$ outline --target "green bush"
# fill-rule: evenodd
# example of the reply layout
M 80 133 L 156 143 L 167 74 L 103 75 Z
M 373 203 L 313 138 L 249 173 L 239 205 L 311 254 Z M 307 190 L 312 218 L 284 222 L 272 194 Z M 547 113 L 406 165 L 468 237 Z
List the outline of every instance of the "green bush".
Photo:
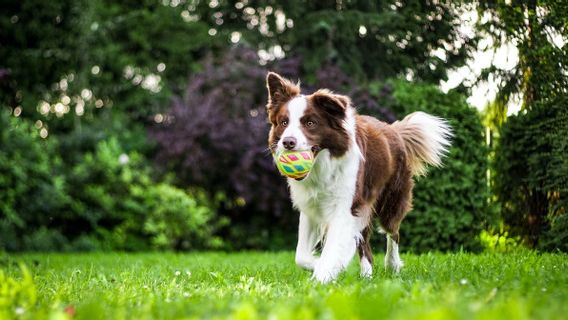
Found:
M 514 237 L 510 236 L 509 231 L 507 231 L 505 227 L 502 223 L 498 228 L 491 228 L 488 230 L 483 230 L 480 235 L 480 240 L 483 247 L 484 251 L 493 252 L 498 252 L 502 253 L 507 252 L 511 252 L 517 250 L 521 244 L 521 240 L 519 236 Z
M 214 210 L 204 193 L 195 191 L 190 198 L 186 192 L 167 184 L 161 183 L 156 185 L 152 185 L 145 188 L 136 186 L 132 190 L 133 196 L 149 211 L 143 226 L 143 232 L 151 237 L 151 244 L 153 248 L 162 249 L 169 249 L 173 248 L 181 250 L 218 247 L 222 245 L 221 238 L 211 236 L 220 225 L 220 221 L 213 222 Z
M 215 219 L 215 207 L 200 190 L 184 191 L 164 181 L 157 183 L 147 162 L 142 155 L 134 151 L 127 151 L 115 136 L 106 133 L 98 137 L 86 128 L 86 134 L 75 134 L 80 138 L 76 141 L 69 135 L 61 142 L 55 137 L 42 139 L 35 128 L 26 120 L 13 117 L 4 112 L 0 112 L 0 195 L 0 250 L 17 251 L 26 250 L 43 251 L 96 250 L 101 249 L 120 250 L 173 249 L 181 250 L 218 247 L 223 243 L 212 235 L 224 221 Z M 123 142 L 136 140 L 118 134 Z M 87 141 L 80 150 L 78 141 Z
M 496 150 L 494 183 L 495 193 L 501 206 L 501 214 L 504 221 L 511 229 L 514 234 L 523 237 L 524 242 L 532 247 L 538 247 L 550 250 L 554 249 L 567 250 L 566 241 L 568 234 L 566 211 L 568 204 L 568 116 L 568 97 L 562 96 L 532 105 L 529 111 L 508 118 L 507 122 L 501 127 L 500 136 Z
M 554 217 L 550 217 L 546 220 L 550 225 L 548 230 L 546 230 L 539 240 L 538 248 L 550 251 L 558 250 L 564 252 L 568 252 L 568 215 L 564 212 L 562 215 Z
M 65 182 L 64 177 L 55 173 L 52 168 L 60 161 L 53 153 L 54 141 L 42 139 L 33 125 L 25 120 L 11 116 L 3 110 L 0 111 L 0 249 L 13 250 L 23 250 L 30 244 L 33 248 L 36 243 L 48 248 L 51 242 L 45 238 L 38 242 L 34 241 L 35 237 L 32 235 L 42 226 L 49 226 L 70 201 L 65 192 Z M 53 237 L 60 239 L 61 235 L 54 235 Z M 25 237 L 29 238 L 24 244 L 23 240 Z
M 485 144 L 484 130 L 477 111 L 468 105 L 463 96 L 455 92 L 443 93 L 435 86 L 398 81 L 387 84 L 393 91 L 394 101 L 388 102 L 392 110 L 397 114 L 399 119 L 414 111 L 422 111 L 448 119 L 455 134 L 449 154 L 444 160 L 442 168 L 430 168 L 428 175 L 417 179 L 414 191 L 413 209 L 408 215 L 401 227 L 401 242 L 405 250 L 420 252 L 436 249 L 443 251 L 464 249 L 469 250 L 480 250 L 479 234 L 493 217 L 487 205 L 488 193 L 486 174 L 488 149 Z
M 212 204 L 196 191 L 194 196 L 165 182 L 155 184 L 150 175 L 150 170 L 140 155 L 135 152 L 125 153 L 116 139 L 112 138 L 98 143 L 95 152 L 85 154 L 82 160 L 73 169 L 69 177 L 70 193 L 73 199 L 73 211 L 70 218 L 74 220 L 73 230 L 67 229 L 65 234 L 74 234 L 78 237 L 87 230 L 92 230 L 97 236 L 104 249 L 136 250 L 151 249 L 179 249 L 202 248 L 220 245 L 219 240 L 211 236 L 218 224 L 213 219 L 215 213 Z

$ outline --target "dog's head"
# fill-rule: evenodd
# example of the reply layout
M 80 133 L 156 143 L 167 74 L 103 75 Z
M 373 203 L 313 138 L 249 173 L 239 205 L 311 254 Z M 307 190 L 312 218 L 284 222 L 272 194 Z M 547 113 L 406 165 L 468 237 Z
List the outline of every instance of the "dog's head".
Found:
M 269 148 L 273 153 L 284 150 L 312 150 L 315 154 L 323 149 L 328 149 L 331 155 L 337 157 L 342 156 L 347 150 L 349 146 L 349 135 L 345 127 L 345 123 L 350 107 L 350 100 L 347 96 L 338 95 L 324 89 L 307 96 L 301 95 L 299 86 L 273 72 L 267 74 L 268 101 L 267 108 L 269 121 L 272 125 L 269 136 Z

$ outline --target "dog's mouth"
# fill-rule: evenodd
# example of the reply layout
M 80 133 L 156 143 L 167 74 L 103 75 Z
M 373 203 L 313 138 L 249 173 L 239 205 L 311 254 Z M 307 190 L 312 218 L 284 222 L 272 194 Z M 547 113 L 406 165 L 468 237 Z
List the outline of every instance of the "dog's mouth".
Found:
M 315 145 L 311 147 L 311 151 L 312 151 L 314 159 L 316 158 L 318 154 L 321 150 L 321 147 L 316 145 Z M 301 178 L 295 178 L 296 181 L 301 181 L 307 178 L 310 174 L 309 172 L 307 175 Z
M 317 145 L 315 145 L 311 147 L 311 150 L 314 155 L 314 159 L 321 150 L 321 147 Z

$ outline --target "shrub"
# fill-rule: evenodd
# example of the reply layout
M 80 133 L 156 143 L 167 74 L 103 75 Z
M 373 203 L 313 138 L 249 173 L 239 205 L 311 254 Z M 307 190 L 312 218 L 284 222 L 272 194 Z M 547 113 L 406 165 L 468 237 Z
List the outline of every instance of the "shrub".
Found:
M 165 120 L 151 131 L 159 146 L 158 162 L 167 164 L 168 169 L 176 173 L 178 184 L 186 186 L 197 185 L 208 191 L 211 198 L 220 192 L 226 196 L 219 214 L 231 220 L 231 226 L 222 233 L 232 248 L 265 248 L 273 242 L 293 243 L 297 214 L 292 211 L 285 180 L 278 175 L 267 147 L 268 128 L 265 109 L 266 99 L 265 77 L 267 70 L 258 64 L 258 57 L 253 50 L 237 47 L 218 59 L 211 59 L 205 62 L 204 71 L 191 77 L 184 96 L 175 98 Z
M 28 244 L 39 243 L 32 240 L 40 226 L 49 226 L 69 201 L 65 191 L 65 182 L 64 177 L 55 173 L 52 168 L 60 161 L 53 153 L 54 147 L 54 140 L 42 140 L 34 126 L 25 120 L 11 116 L 3 110 L 0 110 L 0 191 L 0 244 L 0 249 L 11 250 L 23 250 Z M 41 242 L 42 246 L 51 248 L 51 242 L 44 238 Z M 22 235 L 26 236 L 30 239 L 24 244 Z M 61 238 L 60 234 L 54 237 Z
M 480 240 L 483 247 L 484 251 L 505 253 L 513 251 L 519 248 L 521 244 L 521 239 L 517 236 L 513 238 L 501 223 L 498 230 L 491 228 L 488 230 L 483 230 L 480 235 Z
M 465 97 L 455 92 L 442 93 L 436 86 L 399 81 L 387 84 L 393 91 L 394 98 L 390 106 L 400 119 L 413 111 L 422 111 L 448 119 L 455 134 L 449 154 L 443 161 L 444 166 L 440 168 L 430 168 L 428 176 L 417 179 L 414 190 L 413 209 L 401 226 L 401 240 L 403 247 L 413 251 L 421 252 L 431 250 L 480 250 L 479 234 L 494 218 L 487 204 L 488 194 L 488 186 L 486 176 L 488 150 L 485 144 L 484 130 L 477 112 L 465 102 Z
M 566 210 L 568 203 L 568 142 L 568 111 L 566 107 L 568 99 L 565 95 L 551 100 L 536 103 L 526 112 L 510 117 L 500 130 L 500 136 L 496 150 L 494 183 L 495 193 L 500 204 L 502 217 L 515 235 L 520 235 L 529 246 L 547 249 L 567 249 L 565 240 L 568 236 Z
M 224 221 L 212 221 L 215 213 L 214 207 L 203 192 L 195 191 L 189 194 L 169 184 L 161 183 L 144 187 L 135 186 L 132 190 L 132 194 L 148 213 L 142 228 L 144 234 L 150 236 L 151 246 L 156 249 L 176 249 L 181 250 L 211 248 L 219 248 L 222 244 L 222 239 L 212 236 L 218 226 L 222 225 Z
M 564 212 L 562 215 L 549 217 L 547 218 L 547 222 L 550 226 L 542 235 L 539 240 L 538 248 L 549 251 L 553 251 L 556 250 L 564 252 L 568 252 L 568 215 Z
M 73 169 L 69 176 L 70 194 L 73 198 L 72 211 L 66 223 L 65 234 L 78 238 L 85 233 L 93 232 L 100 241 L 102 247 L 106 249 L 136 250 L 147 249 L 175 249 L 206 248 L 219 241 L 211 236 L 217 224 L 213 219 L 214 211 L 211 204 L 205 197 L 192 195 L 165 182 L 156 184 L 150 176 L 150 171 L 143 158 L 136 152 L 125 153 L 116 138 L 112 138 L 99 143 L 94 153 L 86 153 L 81 161 Z
M 215 219 L 215 206 L 197 189 L 191 192 L 177 188 L 165 181 L 156 183 L 151 171 L 143 156 L 134 151 L 127 151 L 115 136 L 108 136 L 109 132 L 97 136 L 87 129 L 84 135 L 75 133 L 66 137 L 61 144 L 55 137 L 40 138 L 35 128 L 25 120 L 0 112 L 0 207 L 0 250 L 16 251 L 23 250 L 50 251 L 109 249 L 118 250 L 210 248 L 220 246 L 220 240 L 212 235 L 223 221 Z M 139 140 L 120 136 L 124 142 Z M 64 164 L 58 154 L 58 150 L 63 150 Z M 74 135 L 87 139 L 73 139 Z M 84 145 L 77 141 L 88 141 Z M 75 148 L 78 143 L 83 149 Z

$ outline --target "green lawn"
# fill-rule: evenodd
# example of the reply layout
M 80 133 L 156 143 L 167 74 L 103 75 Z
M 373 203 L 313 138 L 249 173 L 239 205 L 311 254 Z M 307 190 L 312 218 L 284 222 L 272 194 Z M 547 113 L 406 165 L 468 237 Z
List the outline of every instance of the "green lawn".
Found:
M 374 279 L 359 279 L 357 263 L 353 263 L 348 271 L 335 283 L 328 285 L 318 285 L 309 280 L 310 274 L 294 266 L 293 253 L 198 253 L 184 254 L 162 253 L 134 254 L 105 253 L 89 254 L 44 254 L 0 255 L 0 319 L 19 318 L 40 318 L 64 319 L 68 313 L 79 319 L 227 318 L 244 319 L 264 318 L 285 319 L 335 318 L 339 319 L 360 318 L 379 319 L 383 318 L 406 319 L 410 318 L 433 319 L 473 318 L 478 319 L 559 319 L 568 317 L 568 254 L 541 254 L 525 251 L 508 254 L 444 254 L 402 255 L 405 267 L 399 276 L 384 271 L 377 256 Z

